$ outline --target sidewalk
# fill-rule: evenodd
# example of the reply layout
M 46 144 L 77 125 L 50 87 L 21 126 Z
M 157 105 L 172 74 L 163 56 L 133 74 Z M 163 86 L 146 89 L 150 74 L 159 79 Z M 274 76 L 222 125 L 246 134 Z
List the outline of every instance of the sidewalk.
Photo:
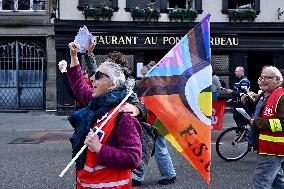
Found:
M 27 113 L 0 113 L 0 131 L 32 131 L 53 130 L 73 130 L 68 121 L 67 116 L 59 116 L 54 113 L 48 113 L 44 111 L 30 111 Z

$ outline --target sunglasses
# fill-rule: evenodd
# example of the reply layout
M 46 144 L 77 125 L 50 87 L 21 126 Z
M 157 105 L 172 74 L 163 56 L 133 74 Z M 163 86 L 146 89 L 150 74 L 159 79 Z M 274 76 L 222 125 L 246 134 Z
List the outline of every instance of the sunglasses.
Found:
M 104 77 L 105 77 L 109 78 L 110 77 L 106 74 L 102 72 L 98 71 L 94 74 L 93 78 L 94 76 L 95 80 L 99 80 L 103 78 Z

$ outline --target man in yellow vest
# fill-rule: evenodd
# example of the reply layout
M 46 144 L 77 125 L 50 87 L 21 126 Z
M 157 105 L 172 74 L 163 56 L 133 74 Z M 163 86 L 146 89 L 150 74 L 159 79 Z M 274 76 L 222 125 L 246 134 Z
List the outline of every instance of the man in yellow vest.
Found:
M 284 189 L 284 129 L 284 89 L 280 87 L 283 81 L 283 78 L 280 72 L 276 67 L 272 66 L 267 66 L 263 68 L 259 81 L 261 82 L 262 89 L 264 92 L 264 99 L 262 102 L 258 101 L 257 103 L 262 103 L 260 109 L 258 117 L 251 121 L 252 124 L 258 131 L 256 146 L 258 150 L 257 164 L 256 167 L 253 180 L 253 189 L 270 189 L 271 187 L 274 189 Z

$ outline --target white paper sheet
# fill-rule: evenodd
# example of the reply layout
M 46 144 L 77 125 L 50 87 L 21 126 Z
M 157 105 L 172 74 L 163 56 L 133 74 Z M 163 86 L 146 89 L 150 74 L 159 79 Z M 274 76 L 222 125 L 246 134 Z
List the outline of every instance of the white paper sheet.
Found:
M 86 53 L 88 47 L 90 42 L 95 42 L 95 38 L 89 31 L 85 25 L 84 27 L 79 29 L 79 31 L 75 37 L 74 43 L 75 42 L 80 45 L 79 52 L 82 53 Z
M 251 120 L 252 119 L 250 115 L 248 115 L 246 111 L 242 108 L 236 108 L 236 112 L 237 111 L 245 117 L 246 119 Z

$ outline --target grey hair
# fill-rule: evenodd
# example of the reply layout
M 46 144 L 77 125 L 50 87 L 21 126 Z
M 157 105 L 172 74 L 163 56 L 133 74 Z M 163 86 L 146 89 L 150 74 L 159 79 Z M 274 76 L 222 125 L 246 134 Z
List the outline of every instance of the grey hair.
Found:
M 124 88 L 124 87 L 129 91 L 133 89 L 135 84 L 135 80 L 133 79 L 127 78 L 124 73 L 122 67 L 118 64 L 114 62 L 109 59 L 106 60 L 106 61 L 102 63 L 102 65 L 106 65 L 108 67 L 107 72 L 107 74 L 112 82 L 115 86 L 116 89 L 120 88 Z
M 262 72 L 264 70 L 270 70 L 274 75 L 274 76 L 278 78 L 278 82 L 279 86 L 281 85 L 283 81 L 283 77 L 279 69 L 274 66 L 265 66 L 262 68 Z

